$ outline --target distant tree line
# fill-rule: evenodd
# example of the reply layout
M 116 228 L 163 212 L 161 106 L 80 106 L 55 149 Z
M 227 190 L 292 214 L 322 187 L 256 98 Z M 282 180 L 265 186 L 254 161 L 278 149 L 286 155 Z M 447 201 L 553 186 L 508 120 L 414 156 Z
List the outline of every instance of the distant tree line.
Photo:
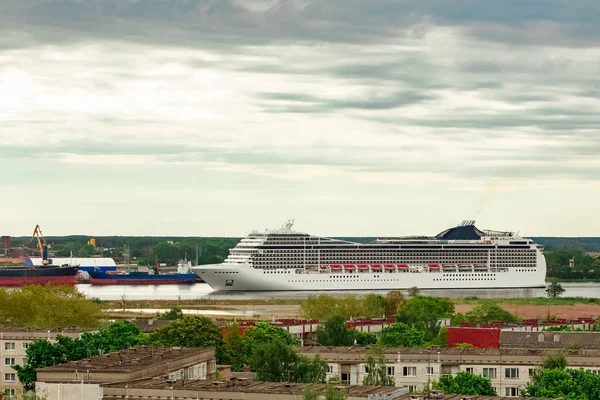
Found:
M 547 267 L 547 277 L 562 279 L 600 279 L 600 258 L 595 258 L 583 252 L 574 250 L 560 250 L 562 251 L 545 252 Z M 574 258 L 574 267 L 570 268 L 570 260 Z
M 131 263 L 142 265 L 153 265 L 157 262 L 172 265 L 185 258 L 195 264 L 196 256 L 196 249 L 198 249 L 198 264 L 210 264 L 222 262 L 229 255 L 229 250 L 239 242 L 239 238 L 212 238 L 206 237 L 202 238 L 188 237 L 138 237 L 112 236 L 96 237 L 96 248 L 88 243 L 90 236 L 67 236 L 63 237 L 46 237 L 47 242 L 51 245 L 51 251 L 55 257 L 87 257 L 96 256 L 111 257 L 121 261 L 126 247 L 130 250 Z M 35 244 L 31 242 L 29 237 L 13 238 L 13 246 L 34 248 Z

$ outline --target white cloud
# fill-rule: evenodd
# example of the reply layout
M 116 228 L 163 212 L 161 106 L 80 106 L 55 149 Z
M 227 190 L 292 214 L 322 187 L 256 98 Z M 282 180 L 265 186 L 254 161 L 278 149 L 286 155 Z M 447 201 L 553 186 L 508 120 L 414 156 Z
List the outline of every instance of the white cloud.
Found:
M 583 14 L 580 21 L 552 12 L 562 4 L 557 0 L 540 9 L 540 20 L 511 21 L 503 6 L 495 5 L 495 20 L 489 20 L 488 6 L 477 3 L 459 13 L 441 6 L 427 8 L 423 2 L 349 1 L 342 7 L 334 1 L 207 2 L 158 4 L 144 1 L 114 2 L 101 13 L 95 1 L 83 3 L 26 0 L 6 2 L 0 9 L 0 168 L 11 173 L 0 186 L 4 193 L 0 216 L 36 213 L 34 204 L 20 199 L 31 191 L 51 194 L 43 201 L 58 214 L 68 215 L 72 222 L 62 226 L 59 218 L 48 220 L 59 233 L 81 232 L 92 224 L 106 233 L 162 233 L 151 230 L 166 226 L 171 234 L 239 234 L 253 224 L 295 216 L 308 230 L 324 234 L 360 235 L 432 233 L 465 217 L 484 217 L 492 228 L 513 229 L 512 224 L 526 223 L 528 232 L 540 234 L 591 234 L 595 214 L 582 216 L 598 195 L 600 136 L 597 33 Z M 80 220 L 87 201 L 76 195 L 77 189 L 97 191 L 92 205 L 98 219 Z M 558 209 L 571 215 L 560 228 L 548 224 Z M 5 229 L 18 234 L 27 230 L 22 221 L 11 217 Z M 565 192 L 577 197 L 581 205 L 570 211 Z M 144 220 L 159 213 L 164 224 L 158 227 Z M 126 214 L 133 222 L 123 227 L 118 223 Z M 189 217 L 203 229 L 190 229 Z M 143 208 L 130 204 L 141 199 Z

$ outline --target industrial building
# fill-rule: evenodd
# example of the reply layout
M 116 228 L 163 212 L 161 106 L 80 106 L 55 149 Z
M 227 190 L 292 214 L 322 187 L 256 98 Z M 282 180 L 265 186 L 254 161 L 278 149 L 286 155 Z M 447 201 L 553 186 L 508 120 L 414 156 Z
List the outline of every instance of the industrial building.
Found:
M 97 268 L 103 271 L 116 271 L 116 262 L 111 258 L 79 258 L 71 257 L 63 258 L 51 257 L 51 264 L 58 266 L 68 265 L 69 266 L 78 266 L 78 271 L 91 271 Z M 44 265 L 42 258 L 36 258 L 30 257 L 25 260 L 24 267 L 36 267 Z
M 146 347 L 137 347 L 121 351 L 84 359 L 37 370 L 36 393 L 50 400 L 97 400 L 103 398 L 103 385 L 120 381 L 129 382 L 144 378 L 163 377 L 169 381 L 183 380 L 187 381 L 213 379 L 216 371 L 215 351 L 211 348 L 188 348 L 174 347 L 168 348 Z
M 437 380 L 444 375 L 454 375 L 459 372 L 467 372 L 481 375 L 490 379 L 498 394 L 509 397 L 518 397 L 537 367 L 541 364 L 544 356 L 557 350 L 523 349 L 488 349 L 466 348 L 386 348 L 383 353 L 387 367 L 387 373 L 395 378 L 396 387 L 406 386 L 412 391 L 422 391 L 426 383 L 431 380 Z M 365 377 L 366 362 L 370 349 L 363 347 L 334 347 L 312 346 L 296 348 L 300 354 L 312 357 L 318 354 L 329 364 L 328 378 L 337 377 L 344 383 L 352 385 L 360 385 Z M 600 350 L 569 350 L 566 356 L 569 367 L 588 369 L 600 373 Z
M 91 330 L 83 330 L 74 328 L 66 329 L 19 328 L 14 328 L 0 327 L 0 374 L 2 387 L 9 396 L 13 396 L 21 391 L 22 387 L 18 379 L 17 372 L 11 367 L 15 365 L 23 365 L 26 361 L 26 352 L 29 345 L 39 339 L 46 339 L 52 342 L 56 340 L 57 335 L 66 336 L 72 338 L 78 338 L 83 332 Z

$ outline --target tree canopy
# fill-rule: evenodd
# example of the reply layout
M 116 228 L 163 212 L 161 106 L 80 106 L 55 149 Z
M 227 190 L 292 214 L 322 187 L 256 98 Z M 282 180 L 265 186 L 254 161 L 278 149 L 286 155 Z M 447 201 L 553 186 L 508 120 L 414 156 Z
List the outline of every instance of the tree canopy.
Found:
M 456 376 L 446 375 L 440 377 L 439 381 L 433 382 L 433 388 L 437 390 L 442 390 L 446 393 L 452 394 L 469 395 L 492 396 L 497 396 L 497 394 L 489 379 L 478 375 L 463 371 L 456 374 Z
M 95 328 L 99 326 L 102 315 L 102 306 L 87 298 L 72 285 L 32 285 L 8 289 L 0 286 L 0 325 L 7 326 L 50 328 L 76 326 L 84 328 Z
M 466 313 L 465 315 L 467 322 L 478 323 L 482 323 L 484 324 L 494 322 L 518 322 L 519 318 L 507 311 L 497 304 L 489 302 L 485 302 L 478 305 Z
M 581 369 L 558 369 L 542 369 L 536 372 L 521 394 L 526 397 L 549 398 L 562 398 L 566 400 L 600 400 L 600 376 L 589 370 Z
M 345 319 L 342 315 L 332 315 L 320 325 L 317 330 L 317 339 L 319 344 L 325 346 L 350 346 L 354 344 L 356 330 L 351 329 L 347 329 Z
M 440 327 L 439 319 L 451 316 L 454 312 L 454 304 L 451 300 L 443 298 L 437 298 L 429 296 L 415 296 L 408 300 L 401 308 L 396 320 L 403 323 L 420 331 L 424 332 L 426 341 L 433 341 L 438 334 Z
M 248 327 L 244 332 L 244 334 L 241 339 L 241 347 L 243 350 L 245 364 L 249 363 L 250 358 L 258 345 L 278 341 L 289 346 L 299 345 L 301 343 L 296 339 L 292 338 L 291 334 L 287 331 L 281 328 L 272 325 L 267 322 L 261 321 L 262 322 L 257 322 L 255 326 Z
M 30 344 L 26 352 L 27 356 L 27 364 L 14 366 L 20 381 L 26 391 L 35 390 L 36 373 L 37 369 L 107 353 L 123 350 L 134 346 L 144 339 L 145 335 L 135 324 L 126 321 L 112 324 L 96 333 L 87 332 L 75 339 L 61 335 L 57 336 L 56 343 L 52 343 L 46 339 L 38 340 Z
M 168 325 L 157 329 L 145 338 L 142 344 L 153 346 L 158 346 L 205 347 L 212 347 L 216 348 L 217 362 L 221 363 L 223 355 L 222 339 L 220 331 L 216 324 L 210 319 L 204 316 L 192 315 L 184 315 L 182 319 L 174 320 Z
M 377 347 L 368 353 L 365 369 L 365 375 L 362 384 L 366 386 L 395 386 L 395 377 L 387 374 L 387 367 L 383 353 L 380 348 Z
M 557 279 L 552 279 L 551 283 L 550 284 L 545 290 L 546 293 L 549 298 L 556 298 L 561 296 L 565 291 L 565 290 L 562 286 L 558 281 Z
M 409 326 L 407 324 L 398 322 L 391 325 L 381 330 L 381 333 L 378 341 L 378 345 L 386 347 L 421 347 L 427 344 L 426 333 Z
M 327 363 L 321 359 L 319 355 L 311 359 L 297 354 L 292 347 L 281 340 L 275 340 L 274 342 L 262 343 L 256 346 L 250 359 L 250 364 L 252 368 L 257 374 L 257 379 L 261 381 L 280 382 L 325 383 L 327 371 Z

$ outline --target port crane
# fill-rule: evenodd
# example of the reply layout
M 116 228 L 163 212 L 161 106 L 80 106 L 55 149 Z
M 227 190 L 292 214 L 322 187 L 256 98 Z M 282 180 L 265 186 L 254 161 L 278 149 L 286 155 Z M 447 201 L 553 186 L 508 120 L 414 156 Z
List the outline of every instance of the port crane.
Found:
M 47 243 L 39 225 L 36 225 L 31 240 L 33 243 L 34 238 L 38 237 L 37 238 L 38 247 L 40 254 L 42 258 L 42 264 L 47 265 L 52 262 L 48 258 L 48 249 L 52 247 Z

